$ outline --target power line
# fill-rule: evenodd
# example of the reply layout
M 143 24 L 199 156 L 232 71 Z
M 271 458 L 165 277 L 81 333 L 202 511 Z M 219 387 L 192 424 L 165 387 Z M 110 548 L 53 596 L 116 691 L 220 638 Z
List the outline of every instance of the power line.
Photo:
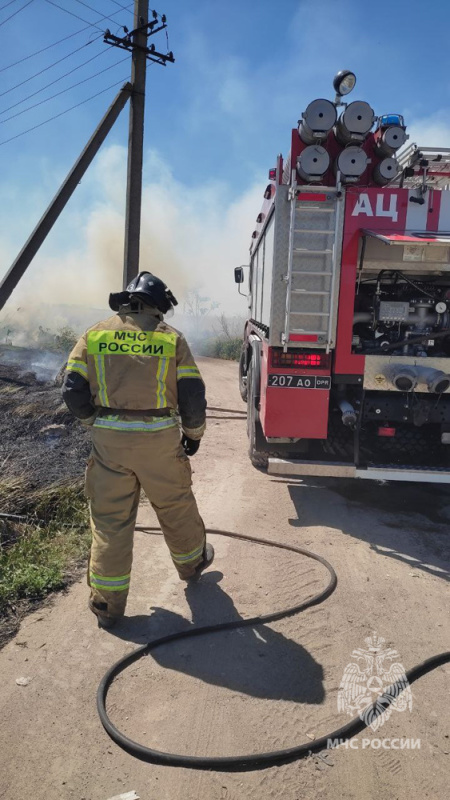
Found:
M 93 42 L 85 42 L 84 44 L 72 51 L 56 61 L 46 67 L 45 67 L 33 75 L 10 88 L 0 93 L 0 98 L 7 94 L 25 84 L 31 80 L 39 76 L 50 69 L 68 58 L 72 55 L 78 52 Z
M 26 56 L 25 56 L 10 64 L 0 68 L 0 73 L 20 64 L 25 61 L 42 53 L 53 47 L 70 39 L 88 30 L 92 27 L 92 23 L 89 24 L 75 32 L 57 40 L 54 42 Z M 100 22 L 107 17 L 102 16 L 96 22 Z M 121 12 L 118 11 L 112 13 L 112 17 Z M 15 2 L 18 0 L 10 0 L 10 2 Z
M 0 147 L 22 136 L 43 126 L 56 119 L 77 108 L 102 94 L 112 88 L 127 80 L 125 77 L 124 79 L 117 81 L 104 89 L 89 97 L 82 101 L 36 125 L 9 138 L 0 142 Z
M 111 0 L 114 4 L 120 8 L 125 11 L 130 11 L 131 7 L 132 9 L 133 4 L 130 4 L 128 8 L 124 6 L 116 0 Z M 115 12 L 113 13 L 117 13 L 119 12 Z
M 88 9 L 94 12 L 95 13 L 99 13 L 96 9 L 89 5 L 83 0 L 76 0 L 76 2 L 77 2 Z M 112 17 L 105 15 L 105 19 L 107 19 L 116 24 L 116 21 L 112 19 Z
M 28 107 L 19 111 L 7 118 L 0 121 L 0 125 L 9 121 L 53 99 L 95 78 L 129 59 L 127 55 L 126 57 L 117 61 L 105 68 L 84 79 L 83 79 L 72 85 Z
M 5 113 L 30 99 L 71 74 L 102 55 L 102 53 L 107 52 L 106 50 L 102 50 L 97 53 L 93 56 L 55 79 L 41 88 L 37 90 L 21 100 L 0 111 L 0 115 Z
M 46 2 L 50 4 L 85 23 L 87 23 L 90 27 L 94 27 L 103 33 L 103 29 L 99 28 L 97 24 L 91 23 L 87 20 L 83 18 L 71 11 L 60 5 L 52 0 L 46 0 Z M 103 19 L 108 17 L 102 17 Z
M 0 11 L 2 11 L 15 2 L 17 2 L 17 0 L 8 0 L 10 1 L 4 4 L 4 5 L 0 7 Z
M 35 1 L 33 0 L 28 0 L 22 7 L 18 9 L 8 17 L 4 20 L 0 22 L 0 27 L 7 23 L 10 20 L 22 11 L 33 2 Z

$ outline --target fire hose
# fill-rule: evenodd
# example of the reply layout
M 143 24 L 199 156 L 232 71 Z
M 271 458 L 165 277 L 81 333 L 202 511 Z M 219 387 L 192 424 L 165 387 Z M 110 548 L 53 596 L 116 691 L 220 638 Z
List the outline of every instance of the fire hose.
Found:
M 328 570 L 329 580 L 326 587 L 312 597 L 289 608 L 243 620 L 237 620 L 197 627 L 164 636 L 149 642 L 116 662 L 106 673 L 100 683 L 97 693 L 97 707 L 101 722 L 111 739 L 128 753 L 142 761 L 168 766 L 227 772 L 256 770 L 297 760 L 327 748 L 329 740 L 349 740 L 368 726 L 367 718 L 373 720 L 384 712 L 398 696 L 404 684 L 404 679 L 391 685 L 364 714 L 364 719 L 357 717 L 333 732 L 306 743 L 275 751 L 241 756 L 220 757 L 194 756 L 182 755 L 159 751 L 143 745 L 125 736 L 109 718 L 106 708 L 107 694 L 115 678 L 133 664 L 162 645 L 204 635 L 259 625 L 290 617 L 322 602 L 334 592 L 337 584 L 337 576 L 331 564 L 321 556 L 301 547 L 233 532 L 211 529 L 206 532 L 293 552 L 319 562 Z M 427 673 L 450 661 L 450 651 L 429 658 L 406 672 L 406 679 L 410 684 Z M 135 529 L 156 535 L 162 535 L 159 528 L 139 526 Z

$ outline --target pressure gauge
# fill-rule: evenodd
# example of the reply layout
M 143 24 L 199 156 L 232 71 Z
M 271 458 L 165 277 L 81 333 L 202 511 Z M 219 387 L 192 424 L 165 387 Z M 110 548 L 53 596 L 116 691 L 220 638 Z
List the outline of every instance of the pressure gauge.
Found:
M 435 311 L 440 314 L 442 314 L 446 312 L 447 308 L 447 306 L 445 302 L 441 301 L 437 303 L 435 307 Z

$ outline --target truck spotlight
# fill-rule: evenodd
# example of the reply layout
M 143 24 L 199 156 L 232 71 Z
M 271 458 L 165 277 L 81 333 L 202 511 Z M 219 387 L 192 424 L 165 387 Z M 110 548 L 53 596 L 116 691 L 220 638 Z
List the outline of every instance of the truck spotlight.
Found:
M 341 144 L 346 145 L 353 142 L 363 142 L 372 127 L 375 120 L 375 115 L 373 110 L 367 102 L 361 101 L 355 101 L 350 103 L 340 117 L 335 127 L 335 133 L 336 137 Z
M 374 138 L 377 150 L 381 156 L 391 156 L 404 145 L 408 137 L 405 126 L 403 116 L 398 114 L 389 114 L 380 116 L 378 122 L 378 126 L 374 133 Z
M 388 157 L 378 163 L 375 168 L 372 176 L 375 183 L 381 186 L 386 185 L 396 177 L 400 171 L 400 167 L 395 158 Z
M 335 75 L 333 82 L 333 86 L 337 96 L 340 97 L 348 95 L 354 88 L 356 83 L 356 77 L 354 73 L 348 70 L 341 70 Z
M 374 135 L 377 149 L 381 155 L 390 156 L 394 154 L 398 149 L 404 145 L 408 137 L 404 129 L 396 126 L 392 126 L 384 130 L 380 129 L 376 130 Z
M 298 132 L 303 142 L 309 145 L 319 143 L 326 138 L 329 132 L 336 123 L 337 115 L 336 107 L 331 101 L 324 99 L 316 99 L 310 103 L 302 114 L 302 118 L 299 122 Z
M 362 148 L 355 146 L 351 146 L 344 149 L 337 158 L 334 165 L 335 172 L 339 171 L 341 174 L 341 178 L 344 183 L 353 183 L 357 181 L 365 171 L 367 166 L 370 161 Z
M 328 169 L 330 164 L 330 157 L 327 151 L 321 145 L 310 145 L 303 150 L 297 160 L 297 172 L 300 178 L 307 182 L 320 182 L 323 176 Z

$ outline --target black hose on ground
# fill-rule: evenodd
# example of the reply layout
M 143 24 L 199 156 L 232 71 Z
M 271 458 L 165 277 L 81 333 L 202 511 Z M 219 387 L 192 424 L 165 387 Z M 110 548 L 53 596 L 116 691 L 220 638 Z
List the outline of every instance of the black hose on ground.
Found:
M 246 420 L 247 418 L 246 411 L 241 409 L 242 410 L 230 409 L 226 409 L 219 407 L 208 406 L 206 410 L 207 414 L 207 419 L 215 419 L 236 420 Z M 222 416 L 212 415 L 207 413 L 211 411 L 218 411 L 226 414 L 226 416 Z M 239 416 L 228 416 L 231 414 L 237 415 Z
M 242 411 L 242 409 L 238 410 L 234 409 L 227 409 L 222 407 L 218 407 L 210 406 L 208 405 L 206 410 L 209 411 L 218 411 L 230 414 L 239 414 L 246 413 Z
M 327 586 L 313 597 L 287 609 L 247 619 L 197 627 L 162 637 L 148 643 L 122 658 L 107 671 L 100 684 L 97 693 L 97 708 L 102 723 L 107 733 L 122 749 L 140 760 L 161 765 L 228 772 L 235 771 L 251 771 L 294 761 L 327 748 L 330 740 L 348 740 L 366 728 L 368 724 L 358 717 L 333 732 L 312 741 L 281 750 L 244 756 L 218 757 L 187 756 L 158 751 L 129 739 L 109 719 L 106 709 L 106 701 L 109 688 L 117 676 L 134 663 L 161 645 L 180 640 L 226 630 L 259 625 L 292 616 L 320 603 L 332 594 L 337 584 L 337 576 L 331 564 L 325 559 L 309 550 L 292 545 L 227 531 L 208 529 L 206 533 L 215 534 L 290 551 L 311 558 L 325 566 L 330 576 Z M 432 657 L 406 672 L 407 681 L 411 683 L 439 666 L 450 662 L 450 651 Z M 381 695 L 365 717 L 373 720 L 384 712 L 397 697 L 404 684 L 400 682 L 392 685 Z M 138 526 L 136 530 L 157 534 L 159 528 Z

